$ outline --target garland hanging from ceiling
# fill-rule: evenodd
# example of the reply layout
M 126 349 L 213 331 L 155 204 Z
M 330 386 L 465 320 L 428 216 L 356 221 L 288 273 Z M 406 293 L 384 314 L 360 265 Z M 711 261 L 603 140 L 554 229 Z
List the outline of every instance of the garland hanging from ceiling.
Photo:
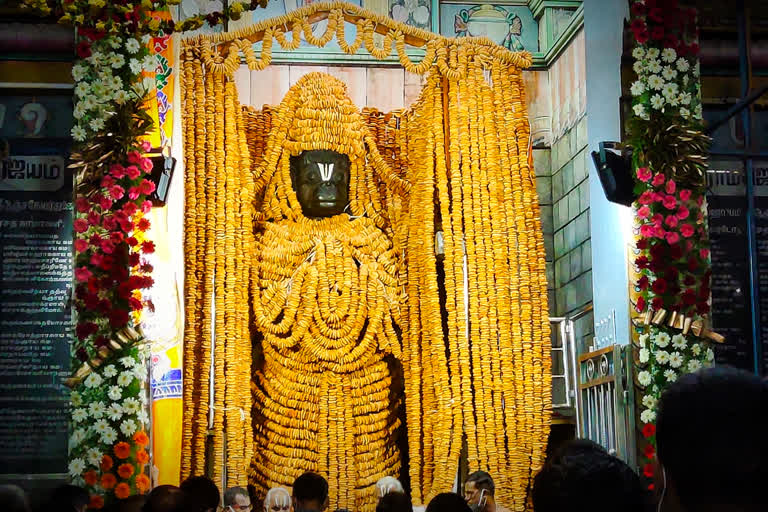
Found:
M 384 115 L 366 110 L 354 138 L 382 152 L 369 154 L 368 164 L 391 171 L 377 174 L 381 186 L 350 187 L 354 215 L 385 232 L 396 252 L 379 277 L 385 284 L 397 278 L 401 288 L 386 292 L 391 300 L 399 294 L 400 319 L 389 304 L 380 345 L 387 346 L 397 355 L 397 342 L 385 325 L 392 320 L 399 326 L 411 490 L 414 503 L 423 503 L 453 486 L 464 435 L 468 442 L 470 467 L 490 471 L 497 480 L 497 497 L 513 510 L 525 511 L 531 479 L 544 460 L 551 403 L 549 328 L 543 246 L 534 173 L 529 161 L 529 128 L 520 69 L 531 65 L 528 53 L 511 53 L 485 39 L 452 40 L 409 27 L 348 4 L 315 4 L 233 33 L 188 39 L 183 50 L 183 95 L 186 174 L 185 427 L 182 451 L 182 476 L 201 473 L 211 463 L 215 478 L 222 478 L 226 464 L 227 485 L 245 484 L 249 477 L 261 492 L 282 478 L 264 467 L 252 441 L 269 434 L 262 417 L 281 424 L 289 423 L 297 405 L 289 401 L 274 409 L 265 406 L 258 382 L 254 382 L 255 401 L 249 397 L 251 332 L 266 333 L 274 321 L 304 314 L 298 293 L 288 293 L 259 280 L 268 274 L 284 281 L 286 269 L 273 268 L 285 239 L 303 240 L 306 235 L 297 225 L 290 232 L 254 236 L 252 221 L 291 215 L 290 210 L 275 204 L 265 169 L 285 173 L 278 154 L 287 146 L 266 136 L 286 130 L 290 109 L 240 110 L 232 77 L 243 57 L 250 70 L 269 66 L 273 39 L 286 50 L 295 47 L 302 30 L 308 42 L 323 46 L 335 36 L 343 50 L 352 54 L 364 46 L 377 58 L 386 58 L 395 49 L 405 70 L 428 75 L 420 99 L 412 108 Z M 336 503 L 353 505 L 353 509 L 370 510 L 375 506 L 350 488 L 353 476 L 301 453 L 309 448 L 299 439 L 284 438 L 286 467 L 329 471 Z M 321 287 L 309 269 L 288 278 L 295 289 Z M 301 382 L 305 374 L 286 358 L 278 370 L 287 382 Z M 312 443 L 329 443 L 350 426 L 337 421 Z M 424 42 L 425 57 L 414 64 L 403 49 L 416 39 Z M 310 20 L 327 12 L 328 30 L 323 36 L 312 36 Z M 396 470 L 382 454 L 371 480 Z M 354 43 L 344 40 L 344 24 L 353 17 L 358 29 Z M 436 230 L 445 234 L 445 259 L 435 254 Z M 352 140 L 335 142 L 352 159 L 356 151 Z M 291 311 L 278 317 L 264 308 L 272 302 Z M 339 263 L 337 283 L 356 278 Z M 262 317 L 250 326 L 251 304 Z M 383 46 L 375 46 L 374 32 L 383 33 Z M 252 49 L 255 40 L 263 40 L 260 56 Z M 212 432 L 212 451 L 206 453 L 206 436 Z M 314 314 L 307 328 L 321 329 Z M 325 267 L 337 256 L 326 250 Z M 300 265 L 298 255 L 283 266 Z M 342 238 L 349 228 L 334 225 Z M 293 400 L 304 400 L 300 385 Z M 248 283 L 256 292 L 248 302 Z M 271 350 L 269 342 L 261 344 L 265 354 Z

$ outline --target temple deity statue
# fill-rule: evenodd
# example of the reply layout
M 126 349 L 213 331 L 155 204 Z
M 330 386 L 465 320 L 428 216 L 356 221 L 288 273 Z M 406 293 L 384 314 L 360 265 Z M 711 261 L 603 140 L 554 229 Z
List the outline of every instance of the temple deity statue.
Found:
M 263 197 L 255 227 L 256 248 L 252 258 L 251 293 L 260 353 L 254 359 L 253 403 L 254 447 L 250 478 L 264 492 L 272 486 L 291 486 L 294 479 L 305 471 L 317 471 L 330 479 L 331 509 L 374 511 L 377 498 L 375 483 L 384 476 L 398 476 L 402 465 L 398 443 L 400 400 L 396 372 L 401 349 L 398 331 L 401 321 L 402 284 L 399 277 L 400 253 L 393 240 L 392 217 L 398 214 L 386 197 L 406 194 L 408 186 L 386 166 L 357 109 L 348 97 L 345 84 L 328 75 L 313 72 L 295 83 L 273 116 L 273 124 L 256 178 L 258 196 Z

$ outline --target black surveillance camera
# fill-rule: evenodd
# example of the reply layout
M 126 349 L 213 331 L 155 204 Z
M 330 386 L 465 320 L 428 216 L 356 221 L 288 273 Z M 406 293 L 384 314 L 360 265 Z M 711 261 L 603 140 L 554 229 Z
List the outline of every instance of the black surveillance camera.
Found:
M 631 206 L 638 196 L 634 193 L 634 181 L 631 162 L 632 154 L 630 149 L 622 148 L 620 143 L 614 142 L 599 142 L 599 151 L 593 151 L 591 154 L 606 197 L 609 201 L 626 206 Z

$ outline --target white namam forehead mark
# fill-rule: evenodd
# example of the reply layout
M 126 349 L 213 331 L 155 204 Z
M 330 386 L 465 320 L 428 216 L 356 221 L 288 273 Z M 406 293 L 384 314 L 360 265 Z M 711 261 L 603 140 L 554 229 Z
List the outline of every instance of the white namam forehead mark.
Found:
M 333 173 L 334 163 L 316 163 L 320 171 L 322 181 L 330 181 Z

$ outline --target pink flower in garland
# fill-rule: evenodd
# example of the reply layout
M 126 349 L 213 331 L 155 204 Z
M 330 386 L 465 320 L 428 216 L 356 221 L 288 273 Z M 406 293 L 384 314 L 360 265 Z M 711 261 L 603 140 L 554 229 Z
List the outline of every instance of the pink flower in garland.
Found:
M 663 221 L 664 217 L 661 214 L 657 213 L 658 214 L 654 214 L 651 218 L 651 222 L 655 225 L 654 226 L 658 227 L 662 226 Z
M 700 249 L 699 254 L 701 258 L 705 260 L 709 257 L 710 253 L 709 249 Z
M 139 178 L 141 174 L 141 170 L 135 165 L 131 165 L 126 168 L 126 173 L 128 177 L 132 180 Z
M 684 189 L 680 191 L 680 199 L 683 201 L 688 201 L 692 195 L 692 191 L 688 189 Z
M 102 224 L 105 229 L 109 231 L 116 229 L 117 225 L 117 221 L 113 215 L 107 215 L 103 217 L 103 222 Z
M 146 152 L 150 151 L 151 147 L 151 146 L 150 142 L 145 140 L 140 143 L 140 147 L 141 151 Z
M 101 187 L 103 188 L 107 188 L 107 189 L 115 185 L 115 181 L 113 177 L 108 175 L 106 175 L 102 178 L 101 183 Z
M 690 224 L 684 224 L 680 227 L 680 231 L 683 236 L 687 238 L 691 237 L 694 233 L 695 231 L 694 227 Z
M 673 228 L 677 226 L 678 224 L 678 217 L 674 215 L 670 215 L 666 217 L 665 222 L 668 226 Z
M 679 220 L 682 220 L 687 219 L 690 213 L 688 209 L 684 206 L 680 206 L 680 207 L 677 212 L 676 215 Z
M 665 183 L 666 179 L 664 175 L 660 173 L 657 173 L 653 178 L 652 184 L 655 188 L 656 187 L 660 186 Z
M 676 190 L 676 185 L 675 181 L 670 179 L 666 184 L 665 186 L 665 190 L 667 194 L 674 194 Z
M 646 238 L 649 238 L 653 236 L 654 232 L 654 227 L 650 225 L 646 224 L 645 224 L 640 227 L 640 229 L 641 235 Z
M 123 207 L 123 211 L 125 215 L 129 217 L 134 215 L 138 210 L 138 208 L 136 204 L 132 202 L 127 202 Z
M 650 215 L 650 208 L 647 206 L 642 206 L 642 207 L 638 209 L 637 214 L 638 217 L 642 219 L 647 219 Z
M 136 200 L 141 194 L 139 187 L 130 187 L 128 191 L 128 198 L 131 200 Z
M 151 181 L 144 179 L 139 186 L 140 191 L 144 195 L 148 195 L 155 191 L 156 187 L 154 183 Z
M 121 165 L 119 164 L 115 164 L 110 167 L 110 172 L 112 176 L 116 179 L 122 179 L 126 174 L 125 168 Z
M 670 210 L 676 209 L 678 205 L 677 199 L 673 196 L 672 195 L 668 195 L 663 199 L 662 203 L 664 207 Z
M 667 232 L 665 237 L 667 242 L 670 244 L 674 244 L 678 242 L 680 238 L 677 232 Z
M 78 197 L 75 202 L 76 210 L 80 213 L 84 213 L 88 212 L 90 208 L 89 201 L 84 197 Z
M 151 159 L 147 158 L 142 158 L 140 164 L 141 167 L 143 171 L 148 172 L 152 170 L 153 168 L 153 163 Z
M 114 243 L 110 240 L 103 240 L 101 244 L 101 248 L 103 252 L 107 254 L 111 254 L 113 253 L 115 248 Z
M 104 211 L 108 210 L 112 207 L 113 203 L 113 201 L 108 197 L 101 197 L 99 200 L 99 205 Z
M 77 252 L 84 252 L 88 249 L 89 245 L 87 241 L 83 239 L 78 239 L 74 241 L 74 247 Z
M 113 200 L 119 200 L 123 198 L 125 194 L 125 189 L 119 185 L 114 185 L 109 189 L 109 193 Z
M 642 205 L 646 205 L 650 204 L 654 201 L 653 197 L 653 193 L 650 191 L 644 191 L 640 196 L 637 201 L 638 203 Z
M 645 183 L 646 183 L 651 180 L 652 176 L 652 174 L 649 168 L 645 167 L 641 167 L 637 169 L 637 176 L 639 180 Z
M 99 226 L 101 222 L 101 217 L 97 212 L 93 211 L 91 211 L 88 215 L 88 222 L 90 226 Z
M 86 220 L 81 218 L 74 220 L 73 225 L 75 232 L 79 233 L 83 233 L 88 230 L 88 224 Z
M 127 159 L 129 163 L 134 164 L 139 164 L 142 158 L 141 154 L 137 151 L 132 151 L 127 154 Z
M 101 253 L 95 252 L 91 255 L 90 260 L 90 264 L 97 267 L 101 265 L 103 259 L 103 255 Z
M 658 238 L 664 238 L 669 234 L 660 226 L 655 226 L 654 229 L 654 236 Z
M 146 214 L 150 212 L 152 207 L 152 202 L 148 200 L 146 200 L 142 203 L 141 208 L 142 212 Z
M 91 271 L 85 266 L 77 267 L 74 271 L 76 280 L 83 282 L 88 281 L 93 275 Z

